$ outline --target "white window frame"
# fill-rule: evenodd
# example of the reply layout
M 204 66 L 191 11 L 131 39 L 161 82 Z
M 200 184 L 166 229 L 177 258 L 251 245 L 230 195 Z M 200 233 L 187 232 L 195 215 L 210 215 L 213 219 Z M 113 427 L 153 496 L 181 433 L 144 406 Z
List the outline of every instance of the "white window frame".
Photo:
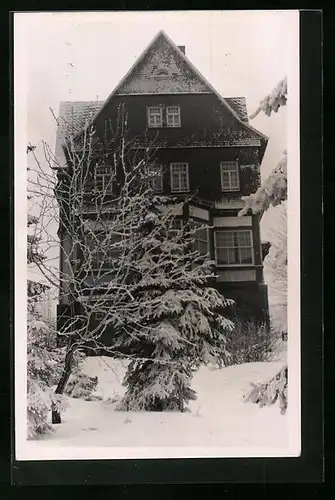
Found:
M 148 165 L 147 169 L 148 167 L 149 184 L 155 193 L 162 193 L 163 191 L 163 165 L 161 164 L 157 164 L 153 163 Z M 158 187 L 157 184 L 157 180 L 158 182 Z
M 240 189 L 239 169 L 237 161 L 225 161 L 220 163 L 221 188 L 222 191 L 239 191 Z M 233 174 L 236 174 L 236 183 L 232 181 L 234 176 Z M 229 180 L 228 181 L 228 187 L 226 182 L 224 182 L 224 177 L 225 175 L 225 181 Z
M 189 192 L 190 189 L 189 184 L 189 168 L 188 163 L 184 162 L 174 162 L 170 163 L 170 174 L 171 192 L 176 193 L 184 193 Z M 184 176 L 183 172 L 174 172 L 172 171 L 178 167 L 178 168 L 183 167 L 187 167 L 185 168 L 186 176 L 186 187 L 182 187 L 181 184 L 181 179 L 183 174 Z M 174 186 L 174 181 L 175 175 L 178 175 L 178 180 L 179 184 L 178 186 Z
M 175 235 L 180 231 L 183 229 L 183 219 L 180 217 L 174 217 L 171 221 L 169 232 L 170 235 Z M 173 226 L 177 226 L 178 227 L 173 227 Z
M 97 245 L 99 248 L 98 252 L 102 255 L 103 259 L 99 260 L 97 255 L 92 257 L 93 262 L 92 269 L 93 271 L 106 270 L 111 269 L 111 263 L 113 259 L 115 259 L 115 251 L 114 247 L 112 250 L 107 248 L 104 253 L 101 247 L 102 241 L 106 240 L 108 239 L 108 234 L 101 232 L 94 233 L 94 237 L 97 241 Z M 93 240 L 93 234 L 87 234 L 87 236 Z M 85 246 L 89 246 L 89 242 L 86 238 L 85 242 Z M 99 236 L 103 236 L 102 240 Z M 112 235 L 109 235 L 110 237 L 111 240 Z M 90 248 L 88 251 L 92 251 Z
M 181 127 L 181 112 L 179 104 L 174 106 L 167 106 L 166 109 L 166 127 L 171 128 L 177 128 Z M 169 119 L 171 119 L 171 121 L 169 124 Z
M 114 174 L 113 165 L 96 165 L 94 172 L 94 182 L 95 190 L 103 194 L 107 193 L 111 193 L 113 190 L 113 180 Z
M 202 222 L 192 219 L 192 223 L 194 231 L 193 236 L 194 236 L 194 240 L 193 244 L 194 250 L 198 251 L 198 252 L 201 257 L 205 257 L 210 254 L 209 253 L 209 229 L 207 225 L 202 223 Z M 204 231 L 206 231 L 206 240 L 197 238 L 197 234 L 199 230 Z M 206 247 L 207 249 L 205 254 L 201 252 L 199 247 L 199 243 L 206 243 Z
M 224 267 L 246 267 L 254 265 L 254 251 L 253 234 L 252 229 L 222 229 L 214 231 L 214 239 L 215 261 L 217 266 Z M 250 248 L 251 252 L 251 263 L 237 263 L 239 262 L 231 263 L 220 263 L 218 260 L 218 250 L 222 248 L 233 249 L 237 251 L 242 248 Z M 250 245 L 244 246 L 239 246 L 235 245 L 231 247 L 218 247 L 217 243 L 217 233 L 240 233 L 245 232 L 249 233 L 250 237 Z
M 147 106 L 147 124 L 149 128 L 159 128 L 163 127 L 163 107 L 160 105 L 156 106 Z M 153 117 L 155 118 L 153 123 L 150 122 L 150 118 L 154 118 Z M 152 111 L 152 110 L 156 110 L 157 111 Z

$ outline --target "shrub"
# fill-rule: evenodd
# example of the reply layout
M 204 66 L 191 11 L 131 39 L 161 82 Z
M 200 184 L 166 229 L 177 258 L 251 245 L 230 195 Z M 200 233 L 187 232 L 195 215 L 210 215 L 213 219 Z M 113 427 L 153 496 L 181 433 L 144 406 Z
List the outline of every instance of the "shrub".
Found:
M 287 409 L 287 398 L 288 376 L 288 367 L 286 365 L 273 377 L 268 382 L 261 384 L 256 384 L 252 383 L 253 389 L 242 398 L 247 402 L 249 401 L 253 403 L 259 404 L 260 407 L 274 405 L 278 400 L 281 414 L 285 414 Z
M 48 417 L 54 397 L 52 387 L 55 383 L 60 372 L 63 360 L 63 352 L 54 347 L 52 331 L 47 323 L 41 320 L 35 308 L 35 304 L 29 299 L 28 304 L 27 341 L 27 416 L 28 438 L 33 438 L 51 431 L 51 427 L 48 421 Z M 62 402 L 57 401 L 57 404 Z
M 66 387 L 65 394 L 73 398 L 79 398 L 89 401 L 103 399 L 97 395 L 93 395 L 98 383 L 98 377 L 91 377 L 79 371 L 77 371 L 71 375 Z
M 242 321 L 237 318 L 234 322 L 234 329 L 228 333 L 227 348 L 231 355 L 228 359 L 228 365 L 241 364 L 251 362 L 258 362 L 269 361 L 273 359 L 274 349 L 276 337 L 273 331 L 268 329 L 266 324 L 250 320 L 248 321 Z

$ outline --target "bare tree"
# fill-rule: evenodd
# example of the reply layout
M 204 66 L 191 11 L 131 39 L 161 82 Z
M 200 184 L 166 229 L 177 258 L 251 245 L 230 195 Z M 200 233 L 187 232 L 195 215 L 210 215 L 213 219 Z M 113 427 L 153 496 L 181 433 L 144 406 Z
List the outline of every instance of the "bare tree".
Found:
M 40 162 L 34 150 L 29 150 L 35 160 L 35 166 L 30 173 L 29 190 L 39 201 L 39 213 L 36 228 L 44 254 L 42 259 L 36 259 L 35 263 L 47 280 L 58 289 L 61 302 L 64 306 L 64 314 L 59 336 L 66 345 L 66 353 L 63 371 L 56 388 L 56 394 L 62 394 L 70 377 L 74 353 L 79 349 L 101 350 L 115 356 L 136 357 L 137 362 L 149 360 L 144 351 L 134 353 L 128 348 L 132 340 L 143 342 L 157 326 L 144 320 L 143 310 L 153 309 L 158 298 L 138 293 L 144 281 L 157 280 L 157 276 L 168 267 L 167 257 L 171 260 L 171 251 L 168 255 L 161 249 L 180 245 L 180 234 L 172 230 L 174 218 L 172 207 L 175 201 L 156 194 L 154 189 L 157 178 L 154 159 L 155 145 L 151 144 L 144 150 L 138 150 L 134 140 L 127 140 L 127 134 L 123 125 L 113 130 L 110 124 L 106 124 L 105 133 L 99 136 L 93 126 L 85 127 L 81 133 L 67 135 L 64 142 L 65 164 L 61 164 L 47 144 L 43 143 L 44 163 Z M 188 277 L 190 283 L 204 286 L 214 277 L 211 268 L 204 259 L 197 259 L 197 251 L 187 254 L 175 252 L 173 256 L 175 275 L 169 277 L 177 282 Z M 159 212 L 159 223 L 149 232 L 152 242 L 159 233 L 156 245 L 160 251 L 155 251 L 155 265 L 147 266 L 147 255 L 143 250 L 143 235 L 139 229 L 148 222 L 142 218 L 150 215 L 149 203 L 154 203 Z M 229 303 L 212 288 L 214 305 L 224 307 Z M 62 263 L 61 268 L 47 254 L 60 247 Z M 178 360 L 165 359 L 154 359 L 155 364 L 181 365 Z M 61 419 L 58 409 L 54 409 L 52 417 L 53 423 L 59 423 Z M 141 276 L 139 258 L 145 263 L 146 276 Z M 231 328 L 229 320 L 223 325 L 223 316 L 220 325 Z M 188 228 L 188 235 L 194 234 L 197 229 Z M 212 315 L 208 303 L 206 315 Z M 182 337 L 182 333 L 176 330 L 175 335 Z M 196 300 L 195 292 L 189 301 Z M 124 340 L 120 343 L 120 331 Z M 55 235 L 55 224 L 59 228 Z M 197 333 L 200 340 L 203 333 Z

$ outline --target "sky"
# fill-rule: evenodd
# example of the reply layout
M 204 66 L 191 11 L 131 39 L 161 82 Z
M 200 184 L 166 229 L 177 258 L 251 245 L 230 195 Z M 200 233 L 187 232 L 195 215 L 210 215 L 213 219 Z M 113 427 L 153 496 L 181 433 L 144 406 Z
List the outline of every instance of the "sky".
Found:
M 292 23 L 294 11 L 219 11 L 185 12 L 174 12 L 42 13 L 18 14 L 17 27 L 24 39 L 24 46 L 19 47 L 25 54 L 26 63 L 27 115 L 27 128 L 29 139 L 34 144 L 44 139 L 53 147 L 55 140 L 55 123 L 49 108 L 54 109 L 57 116 L 60 100 L 105 100 L 160 29 L 164 30 L 176 44 L 186 46 L 186 55 L 222 96 L 246 96 L 249 114 L 256 108 L 259 102 L 288 72 L 288 62 L 292 41 Z M 282 108 L 278 114 L 270 118 L 260 114 L 251 124 L 270 137 L 262 171 L 268 172 L 286 147 L 286 109 Z
M 16 69 L 14 75 L 15 92 L 24 104 L 20 118 L 26 125 L 26 141 L 37 145 L 36 153 L 42 157 L 41 140 L 45 141 L 54 149 L 56 125 L 50 109 L 51 107 L 57 116 L 60 101 L 106 99 L 160 29 L 163 29 L 176 44 L 186 46 L 186 55 L 197 68 L 223 97 L 246 96 L 249 115 L 256 109 L 261 99 L 273 89 L 282 78 L 289 75 L 292 49 L 296 39 L 297 11 L 161 11 L 155 12 L 76 12 L 23 13 L 15 14 L 14 32 Z M 262 112 L 250 123 L 270 138 L 261 168 L 263 178 L 275 167 L 287 145 L 287 106 L 274 115 L 267 118 Z

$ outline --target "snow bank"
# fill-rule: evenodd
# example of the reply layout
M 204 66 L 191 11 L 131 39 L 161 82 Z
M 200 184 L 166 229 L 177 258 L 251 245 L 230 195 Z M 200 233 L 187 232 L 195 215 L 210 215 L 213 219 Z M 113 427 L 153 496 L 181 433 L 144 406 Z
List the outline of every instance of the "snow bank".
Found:
M 189 405 L 190 411 L 182 414 L 175 412 L 115 412 L 116 401 L 122 396 L 124 389 L 121 384 L 127 364 L 104 357 L 94 357 L 86 360 L 84 371 L 89 375 L 99 375 L 99 384 L 97 390 L 103 398 L 103 402 L 88 402 L 80 400 L 71 400 L 71 406 L 64 414 L 62 424 L 56 426 L 53 434 L 34 443 L 40 453 L 50 455 L 52 447 L 94 447 L 180 447 L 191 449 L 209 447 L 244 448 L 248 451 L 253 447 L 278 450 L 279 454 L 288 444 L 287 415 L 282 417 L 277 406 L 260 409 L 257 405 L 243 402 L 242 396 L 249 387 L 251 381 L 258 382 L 266 380 L 276 373 L 282 363 L 254 363 L 233 366 L 221 369 L 202 368 L 195 374 L 193 386 L 198 394 L 198 399 Z

